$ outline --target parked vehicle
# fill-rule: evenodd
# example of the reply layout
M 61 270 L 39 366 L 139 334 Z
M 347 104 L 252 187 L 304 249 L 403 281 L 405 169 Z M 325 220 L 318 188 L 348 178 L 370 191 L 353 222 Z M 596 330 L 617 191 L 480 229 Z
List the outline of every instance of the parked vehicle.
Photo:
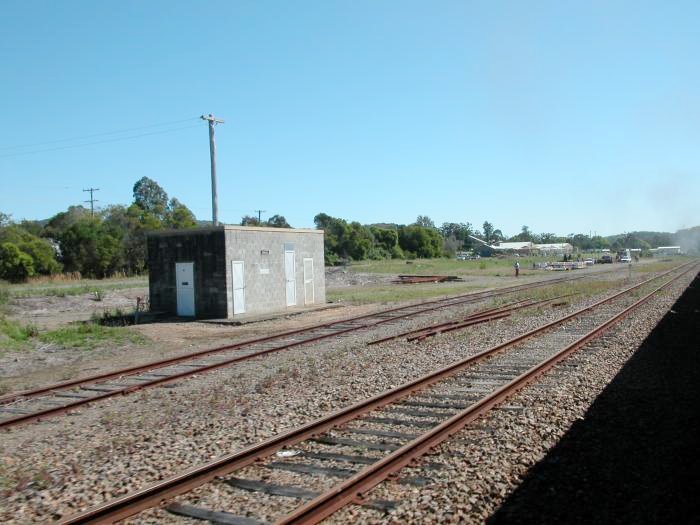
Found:
M 584 260 L 584 262 L 587 266 L 591 266 L 594 265 L 595 262 L 594 259 L 590 258 L 588 258 Z
M 600 258 L 599 263 L 603 264 L 612 263 L 613 261 L 612 256 L 610 255 L 602 255 L 601 260 Z

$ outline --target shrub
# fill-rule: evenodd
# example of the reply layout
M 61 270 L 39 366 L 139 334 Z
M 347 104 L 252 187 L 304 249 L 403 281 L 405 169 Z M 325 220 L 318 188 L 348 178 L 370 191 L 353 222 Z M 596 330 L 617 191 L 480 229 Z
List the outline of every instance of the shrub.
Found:
M 35 271 L 32 258 L 27 254 L 23 252 L 13 243 L 5 242 L 0 245 L 0 279 L 4 279 L 13 282 L 22 282 L 34 275 Z

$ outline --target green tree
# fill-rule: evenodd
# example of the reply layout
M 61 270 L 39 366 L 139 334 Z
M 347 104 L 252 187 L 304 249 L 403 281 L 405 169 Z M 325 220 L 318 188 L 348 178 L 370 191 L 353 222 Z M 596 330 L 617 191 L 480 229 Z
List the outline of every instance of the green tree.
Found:
M 166 228 L 179 229 L 193 228 L 197 226 L 196 218 L 189 208 L 182 203 L 177 198 L 172 198 L 168 205 L 165 222 Z
M 342 219 L 332 217 L 324 213 L 319 213 L 313 218 L 317 229 L 321 229 L 325 232 L 324 241 L 324 247 L 326 264 L 336 264 L 339 258 L 347 258 L 346 247 L 344 243 L 344 239 L 348 234 L 349 228 L 346 221 Z
M 18 224 L 22 229 L 36 237 L 41 237 L 43 233 L 44 229 L 44 225 L 41 221 L 27 220 L 23 220 Z
M 135 183 L 133 187 L 133 191 L 134 203 L 145 211 L 162 220 L 165 219 L 166 213 L 168 209 L 168 196 L 164 189 L 155 181 L 149 178 L 144 176 Z
M 398 232 L 392 229 L 382 228 L 374 226 L 370 226 L 369 229 L 374 239 L 374 247 L 370 255 L 370 258 L 378 259 L 389 258 L 403 258 L 403 253 L 398 243 Z
M 242 226 L 261 226 L 261 224 L 257 217 L 252 216 L 248 215 L 246 215 L 242 217 L 240 224 Z
M 32 259 L 29 255 L 23 252 L 14 244 L 10 242 L 5 242 L 0 244 L 0 278 L 12 282 L 22 282 L 35 274 Z
M 291 228 L 293 227 L 289 224 L 284 216 L 276 214 L 272 216 L 266 221 L 260 222 L 258 218 L 254 216 L 246 215 L 242 217 L 241 224 L 243 226 L 259 226 L 263 227 L 286 228 Z
M 127 237 L 124 238 L 123 243 L 125 252 L 124 256 L 129 268 L 129 273 L 142 273 L 147 268 L 146 259 L 146 236 L 148 232 L 163 229 L 163 222 L 156 216 L 144 210 L 139 206 L 134 203 L 126 209 L 126 214 L 132 226 Z
M 354 260 L 363 260 L 368 258 L 373 245 L 374 240 L 369 229 L 363 226 L 358 221 L 350 223 L 342 240 L 343 252 Z
M 56 252 L 55 248 L 49 240 L 41 238 L 17 224 L 11 224 L 3 228 L 0 228 L 0 242 L 8 242 L 13 244 L 22 252 L 30 257 L 32 261 L 32 266 L 35 273 L 48 275 L 60 272 L 61 267 L 56 258 Z
M 494 226 L 489 222 L 485 221 L 482 226 L 483 230 L 483 235 L 484 241 L 488 243 L 492 243 L 494 241 L 493 234 L 494 230 Z
M 276 214 L 272 216 L 266 221 L 266 225 L 270 227 L 281 228 L 291 228 L 293 227 L 289 224 L 284 216 Z
M 64 212 L 60 212 L 52 217 L 45 226 L 43 236 L 52 239 L 58 239 L 62 232 L 76 222 L 84 218 L 91 216 L 90 211 L 81 206 L 71 206 Z
M 549 244 L 558 242 L 558 237 L 553 233 L 541 233 L 535 240 L 536 242 L 545 244 Z
M 529 242 L 533 242 L 533 235 L 531 231 L 527 225 L 523 225 L 519 234 L 511 238 L 512 241 Z
M 101 278 L 111 275 L 121 267 L 123 263 L 121 245 L 121 240 L 117 234 L 101 221 L 99 217 L 82 219 L 73 224 L 61 234 L 59 240 L 64 267 L 68 271 L 79 272 L 85 276 Z
M 433 221 L 429 216 L 419 215 L 418 216 L 414 224 L 427 228 L 436 229 L 436 227 Z
M 399 237 L 399 245 L 406 255 L 413 254 L 417 257 L 424 258 L 429 258 L 440 257 L 442 254 L 443 242 L 442 238 L 437 230 L 416 225 L 411 225 L 400 228 L 398 233 Z

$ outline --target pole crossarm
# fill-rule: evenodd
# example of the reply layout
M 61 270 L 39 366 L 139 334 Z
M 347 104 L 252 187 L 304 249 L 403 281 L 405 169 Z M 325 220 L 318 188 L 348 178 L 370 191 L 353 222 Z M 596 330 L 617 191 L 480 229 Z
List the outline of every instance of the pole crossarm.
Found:
M 205 120 L 215 123 L 213 124 L 221 123 L 225 123 L 225 120 L 214 117 L 212 114 L 208 114 L 210 115 L 201 115 L 200 119 Z

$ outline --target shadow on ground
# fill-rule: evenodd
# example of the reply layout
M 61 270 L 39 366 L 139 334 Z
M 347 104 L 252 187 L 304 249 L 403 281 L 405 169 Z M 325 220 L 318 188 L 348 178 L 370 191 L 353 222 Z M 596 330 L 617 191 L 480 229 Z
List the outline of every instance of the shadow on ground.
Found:
M 700 523 L 700 452 L 698 431 L 700 426 L 700 278 L 696 279 L 616 377 L 593 404 L 583 420 L 578 421 L 542 461 L 531 469 L 521 485 L 487 521 L 488 525 L 521 523 L 554 524 L 567 523 L 596 524 L 600 523 L 663 524 Z

